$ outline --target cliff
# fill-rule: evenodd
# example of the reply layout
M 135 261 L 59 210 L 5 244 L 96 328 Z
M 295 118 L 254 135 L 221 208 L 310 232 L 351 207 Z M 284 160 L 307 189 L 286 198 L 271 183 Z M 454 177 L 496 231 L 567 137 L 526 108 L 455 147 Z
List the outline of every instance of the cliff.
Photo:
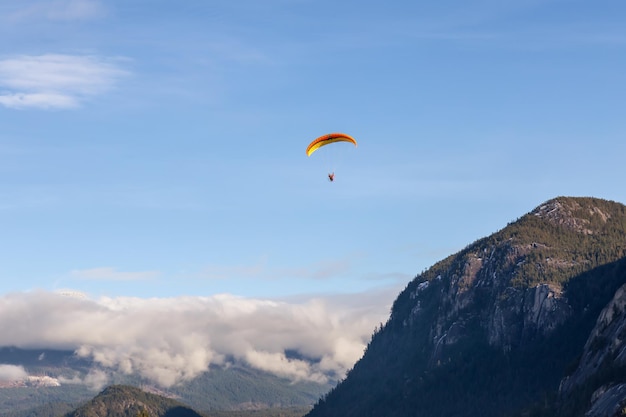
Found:
M 558 197 L 543 204 L 491 236 L 481 239 L 435 265 L 415 278 L 396 299 L 388 322 L 375 333 L 364 356 L 337 387 L 320 400 L 308 416 L 443 416 L 466 415 L 498 416 L 528 413 L 555 413 L 566 404 L 567 387 L 592 373 L 583 365 L 582 352 L 595 342 L 588 340 L 602 309 L 610 302 L 616 291 L 626 280 L 626 207 L 618 203 L 599 199 Z M 574 368 L 575 372 L 564 384 L 560 402 L 556 400 L 560 383 Z M 592 407 L 590 399 L 576 410 Z M 607 312 L 603 323 L 616 314 Z M 603 358 L 592 356 L 596 362 Z

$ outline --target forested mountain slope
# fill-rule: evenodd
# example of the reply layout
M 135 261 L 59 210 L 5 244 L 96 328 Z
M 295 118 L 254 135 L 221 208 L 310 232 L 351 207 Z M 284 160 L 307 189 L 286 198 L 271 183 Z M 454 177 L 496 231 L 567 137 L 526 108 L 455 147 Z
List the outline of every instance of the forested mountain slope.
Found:
M 479 240 L 435 265 L 415 278 L 396 299 L 388 322 L 376 331 L 363 357 L 338 386 L 321 399 L 308 417 L 393 416 L 446 416 L 583 415 L 599 397 L 598 384 L 616 384 L 616 378 L 591 382 L 594 371 L 585 371 L 584 354 L 597 339 L 611 345 L 615 341 L 595 338 L 588 341 L 602 311 L 626 281 L 626 207 L 618 203 L 599 199 L 560 197 L 549 201 L 490 236 Z M 573 375 L 563 383 L 571 389 L 559 393 L 559 386 L 566 375 Z M 578 390 L 576 405 L 571 400 L 571 390 Z M 577 384 L 571 381 L 583 374 L 587 379 Z

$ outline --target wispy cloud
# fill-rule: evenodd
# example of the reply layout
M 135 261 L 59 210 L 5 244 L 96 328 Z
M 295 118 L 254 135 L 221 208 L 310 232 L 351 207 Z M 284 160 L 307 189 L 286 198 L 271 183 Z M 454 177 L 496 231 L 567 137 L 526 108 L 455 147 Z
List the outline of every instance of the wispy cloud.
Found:
M 120 67 L 119 60 L 89 55 L 84 56 L 76 55 L 46 54 L 35 56 L 17 56 L 0 60 L 0 104 L 10 108 L 19 109 L 29 108 L 52 109 L 64 109 L 78 107 L 86 100 L 103 93 L 113 88 L 119 79 L 129 73 Z
M 97 300 L 40 291 L 10 294 L 0 297 L 0 346 L 71 348 L 80 356 L 91 359 L 108 372 L 137 373 L 166 387 L 208 371 L 210 364 L 225 364 L 229 357 L 257 368 L 294 380 L 325 382 L 330 378 L 341 378 L 362 354 L 375 326 L 386 319 L 390 306 L 378 296 L 374 303 L 370 294 L 343 295 L 339 298 L 321 298 L 285 301 L 241 298 L 229 295 L 146 299 L 134 298 L 102 298 Z M 296 351 L 310 360 L 294 358 L 284 352 Z
M 242 278 L 257 278 L 267 280 L 272 280 L 302 278 L 312 280 L 328 280 L 339 277 L 348 272 L 352 269 L 354 262 L 355 254 L 347 257 L 338 259 L 328 259 L 319 261 L 301 268 L 277 268 L 269 265 L 268 259 L 264 258 L 258 262 L 247 266 L 209 265 L 205 266 L 200 274 L 204 279 L 225 279 L 237 277 Z
M 234 277 L 245 277 L 256 278 L 265 274 L 267 268 L 265 260 L 264 260 L 259 263 L 241 266 L 230 266 L 214 264 L 205 266 L 199 274 L 202 278 L 212 280 L 219 280 L 228 279 Z
M 100 0 L 56 0 L 54 1 L 16 2 L 16 7 L 9 13 L 8 18 L 15 21 L 41 19 L 61 21 L 84 20 L 89 20 L 102 17 L 106 15 L 106 9 Z
M 70 378 L 65 376 L 60 376 L 58 380 L 60 384 L 67 384 L 84 385 L 91 389 L 95 391 L 99 391 L 105 386 L 110 383 L 110 379 L 111 375 L 104 371 L 100 369 L 91 369 L 86 375 L 82 376 L 78 375 L 74 375 Z
M 98 280 L 121 281 L 144 280 L 155 278 L 159 275 L 159 271 L 146 271 L 130 272 L 118 271 L 117 269 L 110 267 L 102 267 L 100 268 L 96 268 L 80 270 L 74 270 L 69 274 L 74 278 L 85 280 Z
M 343 275 L 348 273 L 352 268 L 353 264 L 350 259 L 338 259 L 336 260 L 326 260 L 320 261 L 307 267 L 299 268 L 286 268 L 276 269 L 272 274 L 272 278 L 287 278 L 291 279 L 296 278 L 302 278 L 312 280 L 329 280 L 340 277 Z

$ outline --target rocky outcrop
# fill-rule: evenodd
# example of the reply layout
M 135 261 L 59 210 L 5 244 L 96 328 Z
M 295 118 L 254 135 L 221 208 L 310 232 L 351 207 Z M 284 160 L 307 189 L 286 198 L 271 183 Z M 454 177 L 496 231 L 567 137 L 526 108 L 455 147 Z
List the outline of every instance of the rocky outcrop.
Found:
M 585 417 L 609 417 L 622 416 L 626 414 L 626 407 L 624 407 L 624 399 L 626 399 L 626 384 L 619 384 L 608 387 L 603 387 L 596 391 L 592 397 L 592 407 L 585 413 Z
M 496 299 L 492 313 L 487 321 L 488 337 L 490 344 L 502 347 L 505 351 L 515 347 L 539 335 L 545 336 L 550 333 L 566 320 L 571 314 L 571 308 L 563 296 L 560 286 L 544 283 L 528 289 L 520 289 L 509 287 Z
M 544 219 L 548 222 L 556 226 L 563 227 L 582 234 L 592 235 L 598 232 L 597 228 L 593 227 L 591 218 L 596 218 L 603 223 L 607 223 L 612 217 L 610 211 L 595 205 L 586 204 L 588 200 L 572 199 L 563 199 L 561 198 L 548 201 L 531 212 L 531 214 Z

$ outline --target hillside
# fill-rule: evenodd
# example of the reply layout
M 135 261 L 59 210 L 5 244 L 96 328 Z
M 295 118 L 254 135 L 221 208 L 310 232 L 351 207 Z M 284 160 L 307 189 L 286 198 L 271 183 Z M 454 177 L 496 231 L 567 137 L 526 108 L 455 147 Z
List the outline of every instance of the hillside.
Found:
M 66 417 L 193 417 L 299 417 L 306 413 L 307 407 L 295 407 L 272 409 L 259 409 L 232 411 L 213 411 L 200 414 L 178 401 L 159 395 L 147 392 L 135 387 L 123 385 L 114 385 L 105 389 L 95 397 L 75 410 L 64 414 L 55 413 L 45 414 L 51 417 L 62 415 Z M 22 414 L 26 416 L 39 416 L 44 414 Z
M 492 235 L 477 241 L 458 253 L 439 262 L 410 282 L 395 301 L 389 320 L 374 334 L 365 354 L 341 383 L 318 402 L 308 417 L 393 416 L 445 416 L 478 415 L 484 416 L 549 415 L 563 413 L 568 405 L 569 416 L 582 415 L 591 407 L 592 395 L 600 382 L 587 386 L 577 404 L 572 404 L 558 388 L 562 379 L 582 366 L 583 351 L 600 314 L 626 280 L 626 206 L 601 199 L 560 197 L 549 201 Z
M 140 417 L 146 416 L 157 417 L 203 417 L 191 409 L 176 401 L 162 396 L 145 392 L 135 387 L 116 385 L 107 388 L 94 398 L 74 411 L 66 414 L 66 417 Z

